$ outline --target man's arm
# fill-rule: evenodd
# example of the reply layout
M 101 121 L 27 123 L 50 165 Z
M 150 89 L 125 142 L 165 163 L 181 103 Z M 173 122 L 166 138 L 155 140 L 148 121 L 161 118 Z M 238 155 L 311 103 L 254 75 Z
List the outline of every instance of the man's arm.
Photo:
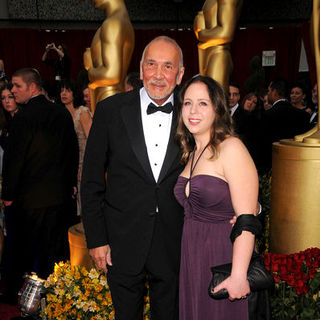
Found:
M 8 206 L 14 199 L 14 194 L 18 184 L 24 164 L 26 154 L 30 140 L 30 129 L 27 124 L 23 117 L 18 113 L 14 118 L 10 132 L 8 144 L 8 149 L 4 155 L 3 176 L 2 199 L 6 201 Z
M 108 150 L 106 114 L 105 102 L 97 104 L 97 108 L 94 117 L 93 122 L 87 142 L 83 165 L 81 185 L 82 215 L 83 224 L 86 232 L 87 242 L 88 248 L 90 249 L 104 246 L 108 244 L 108 237 L 104 213 L 104 200 L 106 184 L 105 179 L 105 175 Z

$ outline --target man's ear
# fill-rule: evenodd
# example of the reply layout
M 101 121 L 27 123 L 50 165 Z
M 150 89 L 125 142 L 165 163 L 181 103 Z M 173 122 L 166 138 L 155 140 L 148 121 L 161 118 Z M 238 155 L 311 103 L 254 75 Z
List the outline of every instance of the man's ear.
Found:
M 177 79 L 176 84 L 179 85 L 180 85 L 184 74 L 185 68 L 183 67 L 181 67 L 177 76 Z
M 33 95 L 34 94 L 35 94 L 39 92 L 39 90 L 34 82 L 32 82 L 29 84 L 29 88 Z
M 143 62 L 141 60 L 140 62 L 140 80 L 144 81 L 143 80 L 143 71 L 142 66 Z

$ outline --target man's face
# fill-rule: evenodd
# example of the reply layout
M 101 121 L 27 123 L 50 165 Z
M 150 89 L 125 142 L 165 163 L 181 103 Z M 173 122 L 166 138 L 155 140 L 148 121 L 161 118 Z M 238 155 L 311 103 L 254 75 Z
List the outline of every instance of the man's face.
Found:
M 83 91 L 83 99 L 86 105 L 86 107 L 89 107 L 87 108 L 91 109 L 91 104 L 90 97 L 89 88 L 85 88 Z
M 268 99 L 270 104 L 273 104 L 275 101 L 275 89 L 272 89 L 271 87 L 272 83 L 270 83 L 268 87 Z
M 229 107 L 230 109 L 236 105 L 240 99 L 240 93 L 238 88 L 233 86 L 229 86 Z
M 13 94 L 17 103 L 24 103 L 28 101 L 33 95 L 33 93 L 30 87 L 30 84 L 29 86 L 23 81 L 22 77 L 18 76 L 12 78 L 12 84 L 13 86 L 11 91 Z
M 318 104 L 318 88 L 317 84 L 315 84 L 312 90 L 312 101 L 314 104 Z
M 184 71 L 183 67 L 179 68 L 180 58 L 178 48 L 172 43 L 162 40 L 158 40 L 151 43 L 145 52 L 144 61 L 141 61 L 140 66 L 140 77 L 150 98 L 159 105 L 162 105 L 169 97 L 177 84 L 180 84 Z

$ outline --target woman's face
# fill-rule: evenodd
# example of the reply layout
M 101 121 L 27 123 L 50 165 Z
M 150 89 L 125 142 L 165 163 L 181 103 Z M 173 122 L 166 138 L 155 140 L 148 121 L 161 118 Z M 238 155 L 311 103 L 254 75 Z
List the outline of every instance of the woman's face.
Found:
M 10 90 L 6 89 L 4 89 L 1 94 L 1 99 L 4 109 L 12 115 L 16 112 L 18 108 L 13 94 L 12 94 Z
M 302 89 L 298 87 L 295 87 L 291 89 L 290 96 L 290 100 L 292 104 L 303 104 L 305 98 L 305 94 L 303 93 Z
M 212 127 L 216 114 L 214 110 L 214 106 L 209 96 L 207 87 L 204 83 L 200 82 L 195 82 L 188 87 L 185 93 L 183 102 L 182 111 L 182 118 L 185 125 L 190 132 L 195 136 L 207 136 L 210 138 Z
M 73 98 L 73 93 L 70 89 L 62 88 L 61 91 L 60 95 L 62 103 L 66 105 L 72 103 L 73 103 L 74 97 Z
M 245 100 L 244 105 L 244 109 L 251 112 L 252 111 L 255 109 L 258 101 L 257 97 L 254 95 L 250 97 Z

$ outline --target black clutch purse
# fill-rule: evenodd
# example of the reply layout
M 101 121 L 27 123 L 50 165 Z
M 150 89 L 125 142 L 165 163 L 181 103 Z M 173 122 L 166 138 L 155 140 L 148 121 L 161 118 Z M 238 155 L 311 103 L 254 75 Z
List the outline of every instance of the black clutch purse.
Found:
M 250 287 L 251 292 L 254 292 L 267 289 L 274 285 L 274 278 L 265 267 L 264 262 L 260 255 L 255 252 L 254 251 L 248 268 L 248 272 L 247 277 Z M 225 299 L 229 297 L 228 291 L 226 289 L 222 289 L 216 293 L 212 293 L 213 289 L 224 280 L 231 275 L 232 263 L 211 267 L 212 277 L 209 285 L 208 292 L 210 297 L 214 299 Z M 245 230 L 250 232 L 256 235 L 261 233 L 262 228 L 261 224 L 258 219 L 254 216 L 250 214 L 243 214 L 238 217 L 236 222 L 231 232 L 230 237 L 231 242 L 234 243 L 235 239 Z
M 247 278 L 252 292 L 258 291 L 270 288 L 274 285 L 274 279 L 265 266 L 263 260 L 260 255 L 254 252 L 249 265 Z M 231 263 L 227 264 L 216 266 L 211 268 L 212 275 L 212 279 L 209 285 L 208 292 L 210 297 L 217 300 L 221 299 L 225 299 L 229 297 L 228 291 L 226 289 L 222 289 L 215 293 L 211 293 L 214 288 L 228 277 L 230 276 L 232 267 Z

